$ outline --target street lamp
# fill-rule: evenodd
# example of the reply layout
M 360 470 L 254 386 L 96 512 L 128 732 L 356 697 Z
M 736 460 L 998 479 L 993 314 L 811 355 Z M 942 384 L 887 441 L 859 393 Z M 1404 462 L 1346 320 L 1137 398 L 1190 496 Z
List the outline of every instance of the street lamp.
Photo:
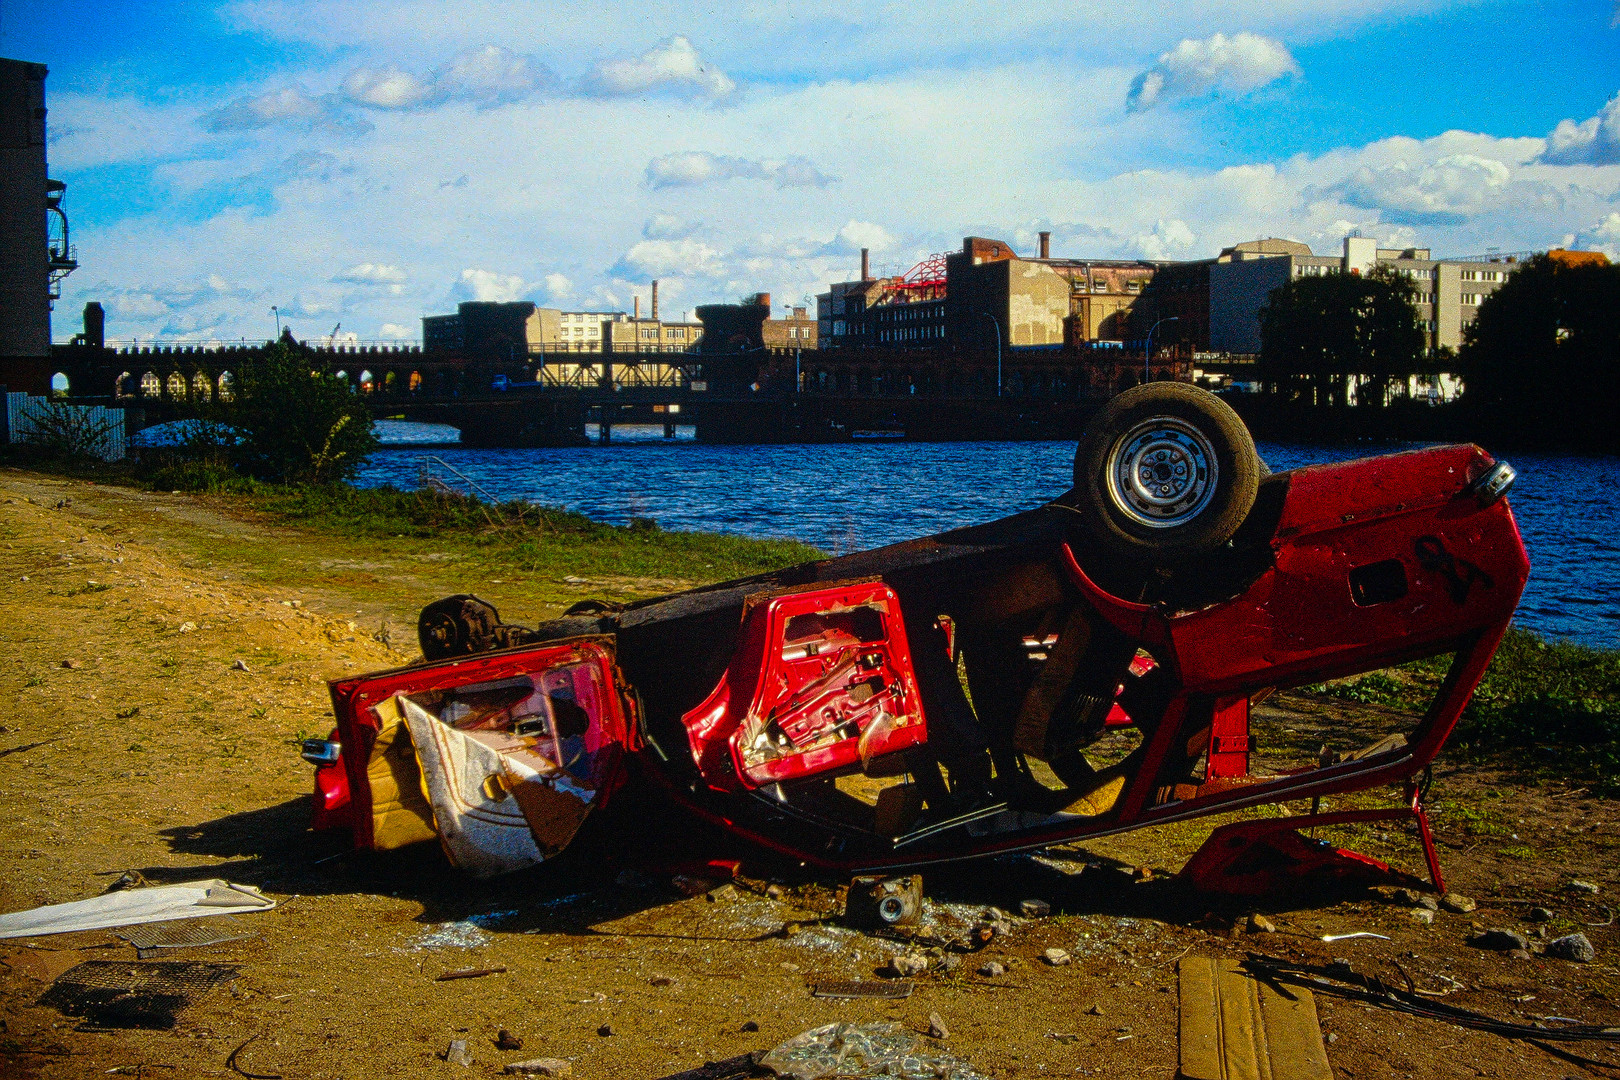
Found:
M 992 314 L 986 311 L 981 311 L 980 314 L 990 320 L 995 329 L 997 357 L 997 397 L 1002 396 L 1002 349 L 999 323 Z
M 276 336 L 279 341 L 281 331 L 279 317 L 279 307 L 273 304 L 271 309 L 276 321 Z
M 1152 342 L 1154 333 L 1160 325 L 1168 322 L 1179 321 L 1179 317 L 1171 316 L 1156 321 L 1150 328 L 1147 338 L 1144 365 L 1144 383 L 1150 381 L 1151 375 Z

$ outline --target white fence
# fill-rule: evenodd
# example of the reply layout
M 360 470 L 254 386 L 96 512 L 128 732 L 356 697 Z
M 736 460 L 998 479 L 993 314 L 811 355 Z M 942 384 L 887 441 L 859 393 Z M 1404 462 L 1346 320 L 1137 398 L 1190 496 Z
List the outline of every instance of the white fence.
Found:
M 8 436 L 11 443 L 58 443 L 62 449 L 86 453 L 108 462 L 122 460 L 126 455 L 126 424 L 124 410 L 99 406 L 70 405 L 22 393 L 7 393 L 5 404 Z

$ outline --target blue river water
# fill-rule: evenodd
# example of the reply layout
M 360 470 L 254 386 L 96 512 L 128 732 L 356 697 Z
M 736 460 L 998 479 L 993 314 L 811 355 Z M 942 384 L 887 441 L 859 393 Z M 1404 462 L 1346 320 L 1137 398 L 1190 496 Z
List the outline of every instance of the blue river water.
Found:
M 664 529 L 717 531 L 760 537 L 789 537 L 841 554 L 988 520 L 1038 505 L 1069 488 L 1074 443 L 1026 442 L 920 443 L 876 440 L 824 445 L 719 446 L 696 443 L 689 427 L 665 441 L 660 427 L 615 426 L 613 445 L 558 449 L 490 450 L 412 445 L 454 440 L 454 429 L 386 422 L 378 424 L 386 446 L 365 465 L 358 482 L 414 488 L 425 465 L 460 489 L 465 485 L 429 457 L 438 458 L 498 499 L 521 499 L 574 510 L 621 525 L 633 517 L 652 518 Z M 1531 578 L 1517 615 L 1517 623 L 1545 635 L 1612 649 L 1620 643 L 1620 458 L 1518 453 L 1507 456 L 1520 475 L 1510 499 L 1532 561 Z M 1377 451 L 1263 442 L 1258 449 L 1273 471 L 1350 458 Z

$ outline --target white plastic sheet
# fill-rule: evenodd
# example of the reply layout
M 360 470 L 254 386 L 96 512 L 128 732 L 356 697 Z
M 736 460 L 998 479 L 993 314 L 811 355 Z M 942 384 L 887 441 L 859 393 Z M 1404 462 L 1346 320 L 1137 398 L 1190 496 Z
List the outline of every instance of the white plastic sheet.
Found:
M 0 939 L 93 930 L 180 919 L 265 910 L 275 907 L 275 901 L 262 895 L 257 888 L 211 879 L 189 883 L 124 890 L 89 899 L 42 907 L 0 915 Z

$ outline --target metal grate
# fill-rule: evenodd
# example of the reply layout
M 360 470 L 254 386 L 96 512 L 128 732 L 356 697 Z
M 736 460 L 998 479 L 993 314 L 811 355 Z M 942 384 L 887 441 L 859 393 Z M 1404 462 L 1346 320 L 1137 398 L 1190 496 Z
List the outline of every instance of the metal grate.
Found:
M 214 916 L 209 918 L 176 920 L 125 927 L 116 931 L 117 935 L 136 947 L 138 956 L 143 960 L 164 949 L 205 946 L 244 939 L 255 935 L 234 916 Z
M 177 961 L 148 962 L 132 961 L 87 961 L 61 974 L 37 1004 L 55 1008 L 69 1016 L 81 1016 L 93 1025 L 112 1028 L 171 1028 L 178 1013 L 218 983 L 236 977 L 238 965 Z

